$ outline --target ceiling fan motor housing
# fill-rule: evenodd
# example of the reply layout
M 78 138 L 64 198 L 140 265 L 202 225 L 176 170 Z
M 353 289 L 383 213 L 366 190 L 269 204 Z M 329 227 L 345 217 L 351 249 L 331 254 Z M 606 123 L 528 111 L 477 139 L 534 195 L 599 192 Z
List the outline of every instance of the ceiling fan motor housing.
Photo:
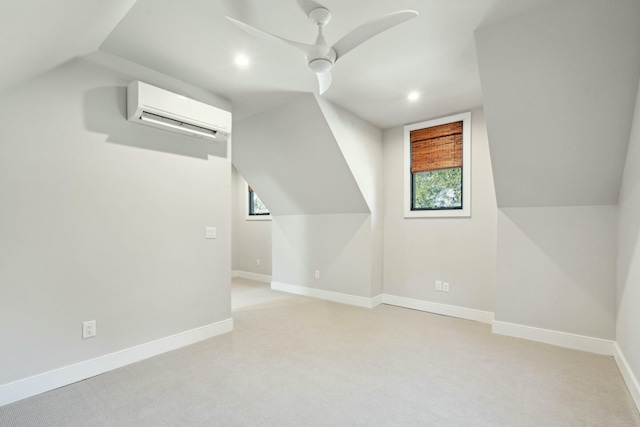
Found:
M 317 58 L 309 61 L 308 65 L 311 70 L 317 73 L 322 73 L 328 71 L 333 67 L 333 63 L 329 59 L 323 58 Z
M 337 55 L 334 49 L 328 46 L 321 33 L 316 41 L 316 45 L 311 48 L 306 57 L 309 68 L 317 73 L 322 73 L 331 70 L 336 60 Z

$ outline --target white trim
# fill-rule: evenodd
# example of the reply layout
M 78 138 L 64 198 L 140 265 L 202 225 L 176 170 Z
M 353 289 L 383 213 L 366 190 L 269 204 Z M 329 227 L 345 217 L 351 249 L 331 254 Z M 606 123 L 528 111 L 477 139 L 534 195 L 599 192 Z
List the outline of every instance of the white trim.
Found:
M 404 179 L 404 218 L 461 217 L 471 217 L 471 113 L 467 112 L 446 117 L 425 121 L 404 126 L 404 138 L 403 142 L 404 152 L 404 167 L 403 171 Z M 462 193 L 463 205 L 462 209 L 446 210 L 420 211 L 411 211 L 411 188 L 412 184 L 410 171 L 411 167 L 411 151 L 410 132 L 414 130 L 437 126 L 458 121 L 463 121 L 463 157 L 462 180 Z
M 330 291 L 279 282 L 271 282 L 271 289 L 279 291 L 322 299 L 345 304 L 367 308 L 373 308 L 378 305 L 379 296 L 371 298 L 364 297 Z
M 134 363 L 145 359 L 232 331 L 234 326 L 232 318 L 187 331 L 91 359 L 5 384 L 0 386 L 0 406 L 7 404 L 70 384 Z
M 250 221 L 270 221 L 273 219 L 272 218 L 271 214 L 267 215 L 251 215 L 247 214 L 245 218 L 245 220 Z
M 384 300 L 384 296 L 383 293 L 372 298 L 372 308 L 374 308 L 384 303 L 383 298 Z
M 491 324 L 494 318 L 494 313 L 485 311 L 450 305 L 415 299 L 385 294 L 383 296 L 383 303 L 386 304 L 422 311 L 453 317 L 470 320 Z
M 614 342 L 614 358 L 623 377 L 625 382 L 636 405 L 636 406 L 640 412 L 640 384 L 629 365 L 617 342 Z
M 235 277 L 251 280 L 268 283 L 272 282 L 271 281 L 271 276 L 257 273 L 243 271 L 239 270 L 232 271 L 232 278 Z
M 492 329 L 493 333 L 536 341 L 563 347 L 611 356 L 614 354 L 614 341 L 592 337 L 557 331 L 522 325 L 498 321 L 494 321 Z

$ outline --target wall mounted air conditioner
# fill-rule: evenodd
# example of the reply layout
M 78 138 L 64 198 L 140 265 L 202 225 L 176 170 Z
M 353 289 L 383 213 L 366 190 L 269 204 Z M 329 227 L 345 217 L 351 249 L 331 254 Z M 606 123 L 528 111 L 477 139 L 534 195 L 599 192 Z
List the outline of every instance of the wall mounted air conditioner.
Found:
M 195 100 L 161 89 L 139 81 L 134 81 L 129 84 L 127 92 L 127 115 L 129 121 L 212 141 L 226 141 L 231 132 L 231 113 Z

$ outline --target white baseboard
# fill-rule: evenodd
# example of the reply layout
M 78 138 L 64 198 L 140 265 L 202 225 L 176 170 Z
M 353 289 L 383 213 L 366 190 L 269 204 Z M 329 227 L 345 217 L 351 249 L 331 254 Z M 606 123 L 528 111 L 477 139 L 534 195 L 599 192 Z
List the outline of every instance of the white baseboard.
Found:
M 604 355 L 613 356 L 614 352 L 614 341 L 562 332 L 498 321 L 494 321 L 492 329 L 493 333 L 536 341 L 563 347 L 595 353 Z
M 372 298 L 372 308 L 374 308 L 384 303 L 384 299 L 383 301 L 384 296 L 383 293 Z
M 271 289 L 279 291 L 322 299 L 345 304 L 361 307 L 369 308 L 373 308 L 379 304 L 379 296 L 372 298 L 358 296 L 313 288 L 279 282 L 271 282 Z
M 173 350 L 222 334 L 233 331 L 233 318 L 218 322 L 126 349 L 33 376 L 2 385 L 0 385 L 0 406 L 7 404 L 70 384 L 161 354 Z
M 491 324 L 493 321 L 494 313 L 485 311 L 450 305 L 409 298 L 396 296 L 387 294 L 383 294 L 382 303 L 396 306 L 443 315 Z
M 617 342 L 614 342 L 614 358 L 616 362 L 633 399 L 639 411 L 640 411 L 640 384 L 629 365 Z
M 262 282 L 269 283 L 271 282 L 271 276 L 267 275 L 249 272 L 238 270 L 233 270 L 232 273 L 232 278 L 236 277 L 241 278 Z

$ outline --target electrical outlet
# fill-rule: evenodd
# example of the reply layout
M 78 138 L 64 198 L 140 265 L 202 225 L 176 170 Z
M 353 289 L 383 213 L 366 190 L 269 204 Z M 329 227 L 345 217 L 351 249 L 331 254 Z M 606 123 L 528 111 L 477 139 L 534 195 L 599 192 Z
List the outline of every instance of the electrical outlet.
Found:
M 315 272 L 315 278 L 318 279 L 320 278 L 320 272 L 321 271 L 317 270 Z
M 216 227 L 206 227 L 205 234 L 205 238 L 208 239 L 216 239 L 216 233 L 217 235 Z
M 443 289 L 443 285 L 442 281 L 435 281 L 435 287 L 436 291 L 442 291 Z
M 256 262 L 257 266 L 260 266 L 261 264 L 261 260 L 259 259 L 258 258 Z
M 90 338 L 96 336 L 96 320 L 91 320 L 93 321 L 89 321 L 83 322 L 82 334 L 82 338 L 85 339 Z
M 448 282 L 444 282 L 442 285 L 442 288 L 443 292 L 449 292 L 450 288 L 450 286 Z

